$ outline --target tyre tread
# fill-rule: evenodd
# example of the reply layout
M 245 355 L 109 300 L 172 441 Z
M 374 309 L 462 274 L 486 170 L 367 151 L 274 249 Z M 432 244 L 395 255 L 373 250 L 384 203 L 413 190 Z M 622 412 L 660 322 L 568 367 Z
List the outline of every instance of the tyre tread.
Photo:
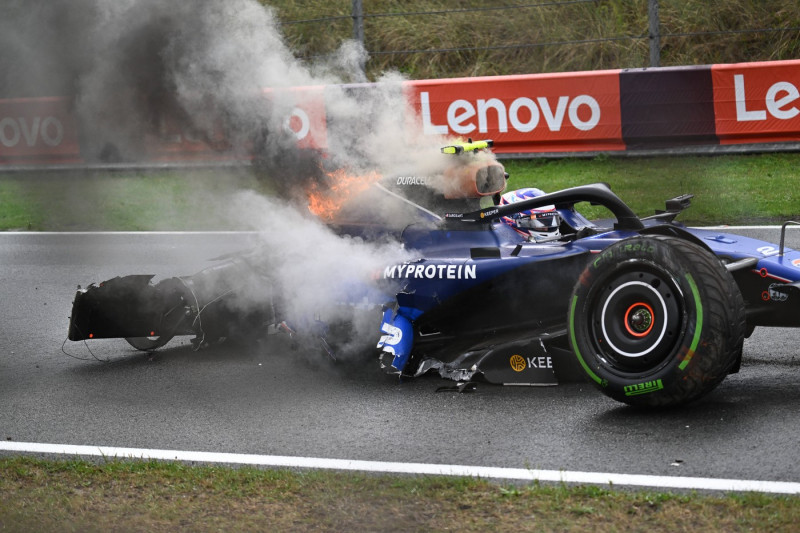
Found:
M 681 405 L 698 399 L 714 389 L 731 372 L 741 353 L 746 328 L 745 305 L 741 294 L 734 280 L 718 258 L 709 251 L 696 244 L 676 237 L 662 236 L 647 236 L 632 239 L 656 240 L 668 246 L 671 262 L 681 265 L 686 265 L 702 298 L 703 312 L 703 328 L 701 340 L 685 372 L 678 378 L 678 362 L 671 363 L 675 375 L 657 392 L 634 396 L 625 396 L 619 388 L 606 388 L 599 386 L 600 390 L 616 400 L 639 407 L 663 407 Z M 580 281 L 572 294 L 580 294 L 582 285 Z

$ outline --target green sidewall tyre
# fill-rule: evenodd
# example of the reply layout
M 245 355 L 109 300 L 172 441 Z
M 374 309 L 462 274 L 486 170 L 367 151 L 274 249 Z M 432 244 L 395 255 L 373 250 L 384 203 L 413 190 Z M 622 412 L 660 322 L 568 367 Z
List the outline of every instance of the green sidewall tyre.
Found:
M 615 243 L 592 258 L 573 290 L 568 311 L 568 331 L 572 349 L 589 380 L 607 396 L 630 405 L 645 407 L 662 407 L 680 405 L 697 399 L 715 388 L 732 369 L 740 357 L 746 326 L 743 300 L 733 278 L 714 254 L 695 243 L 674 237 L 656 236 L 639 236 Z

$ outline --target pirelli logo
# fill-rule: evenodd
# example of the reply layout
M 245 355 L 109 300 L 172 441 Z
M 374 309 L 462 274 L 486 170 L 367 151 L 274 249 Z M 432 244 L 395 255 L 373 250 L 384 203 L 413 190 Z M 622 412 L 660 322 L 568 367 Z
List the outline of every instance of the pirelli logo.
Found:
M 654 381 L 650 381 L 624 387 L 624 394 L 627 396 L 631 396 L 645 394 L 657 391 L 663 389 L 662 380 L 659 379 Z

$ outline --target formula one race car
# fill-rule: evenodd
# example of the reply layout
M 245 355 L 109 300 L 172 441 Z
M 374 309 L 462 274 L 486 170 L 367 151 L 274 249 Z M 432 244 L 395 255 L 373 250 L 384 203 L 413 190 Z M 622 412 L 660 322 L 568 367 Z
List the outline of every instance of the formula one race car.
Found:
M 668 200 L 665 210 L 641 219 L 604 184 L 585 185 L 546 194 L 534 188 L 503 194 L 507 176 L 497 160 L 475 156 L 491 146 L 491 141 L 467 142 L 442 149 L 464 159 L 457 172 L 433 177 L 399 176 L 378 180 L 360 196 L 359 208 L 343 209 L 327 224 L 335 233 L 373 240 L 396 238 L 415 258 L 388 265 L 365 293 L 353 293 L 353 301 L 373 312 L 380 365 L 387 373 L 410 377 L 433 371 L 465 388 L 477 380 L 514 385 L 554 384 L 583 375 L 607 396 L 632 405 L 652 407 L 683 404 L 703 396 L 740 367 L 744 339 L 758 326 L 800 327 L 800 252 L 779 245 L 715 231 L 685 227 L 674 220 L 691 203 L 689 194 Z M 261 330 L 268 325 L 302 336 L 302 329 L 287 323 L 281 313 L 286 297 L 269 290 L 270 271 L 261 254 L 237 256 L 192 276 L 170 278 L 153 285 L 150 275 L 120 277 L 77 291 L 70 320 L 69 340 L 122 337 L 141 350 L 155 349 L 177 335 L 193 335 L 195 345 Z M 395 203 L 407 212 L 401 222 L 383 223 L 380 210 L 369 210 L 368 206 Z M 605 207 L 613 217 L 591 222 L 574 208 L 581 201 Z M 328 331 L 311 328 L 307 333 L 333 354 L 335 343 Z M 232 305 L 234 294 L 248 292 L 251 306 Z M 264 294 L 253 297 L 256 287 Z

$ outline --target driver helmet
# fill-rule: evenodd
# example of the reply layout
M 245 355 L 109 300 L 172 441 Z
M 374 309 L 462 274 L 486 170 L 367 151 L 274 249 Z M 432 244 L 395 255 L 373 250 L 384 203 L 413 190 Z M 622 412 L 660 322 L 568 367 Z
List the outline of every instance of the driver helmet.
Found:
M 519 212 L 500 219 L 501 221 L 509 225 L 517 232 L 533 240 L 549 239 L 560 236 L 559 228 L 561 221 L 561 217 L 553 204 Z M 545 194 L 540 188 L 523 188 L 505 193 L 501 196 L 499 205 L 507 205 L 541 196 Z

